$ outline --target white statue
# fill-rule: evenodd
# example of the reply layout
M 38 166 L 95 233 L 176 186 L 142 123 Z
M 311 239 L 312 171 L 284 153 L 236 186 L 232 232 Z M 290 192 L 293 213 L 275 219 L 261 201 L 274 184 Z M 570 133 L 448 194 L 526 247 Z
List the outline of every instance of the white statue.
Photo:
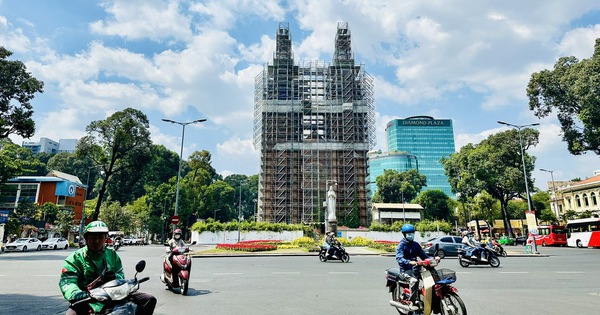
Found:
M 332 187 L 331 185 L 327 193 L 327 201 L 328 221 L 331 222 L 337 222 L 336 215 L 336 194 L 333 189 L 333 185 Z

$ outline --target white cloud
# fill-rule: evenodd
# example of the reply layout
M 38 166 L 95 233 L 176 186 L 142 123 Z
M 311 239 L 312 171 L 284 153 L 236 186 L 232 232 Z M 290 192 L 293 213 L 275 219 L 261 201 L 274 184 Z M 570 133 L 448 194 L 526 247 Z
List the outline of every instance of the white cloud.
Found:
M 90 23 L 90 28 L 93 32 L 104 35 L 113 35 L 135 40 L 140 39 L 150 39 L 156 41 L 161 41 L 167 39 L 185 40 L 191 38 L 191 31 L 189 27 L 192 18 L 181 13 L 180 8 L 180 1 L 159 1 L 129 0 L 127 1 L 106 1 L 102 4 L 105 9 L 112 17 L 105 20 L 100 20 Z
M 236 173 L 238 174 L 243 173 L 254 174 L 258 173 L 259 161 L 259 152 L 253 148 L 253 138 L 242 138 L 235 136 L 222 143 L 217 144 L 216 146 L 219 159 L 221 164 L 225 166 L 221 174 L 225 176 Z
M 586 28 L 579 28 L 566 32 L 564 36 L 559 43 L 557 48 L 559 56 L 575 56 L 580 60 L 590 58 L 594 51 L 595 40 L 600 37 L 600 23 Z

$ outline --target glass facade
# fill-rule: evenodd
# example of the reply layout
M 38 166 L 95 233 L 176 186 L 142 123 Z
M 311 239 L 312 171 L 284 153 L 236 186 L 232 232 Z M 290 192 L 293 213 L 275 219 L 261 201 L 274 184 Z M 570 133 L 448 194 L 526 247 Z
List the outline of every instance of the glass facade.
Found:
M 369 172 L 369 181 L 368 185 L 370 192 L 370 196 L 372 199 L 377 189 L 376 178 L 384 173 L 385 170 L 394 170 L 399 172 L 403 172 L 412 169 L 417 169 L 417 163 L 416 156 L 402 152 L 387 152 L 383 153 L 379 150 L 374 152 L 369 152 L 368 156 Z
M 417 158 L 419 172 L 427 177 L 427 189 L 440 189 L 450 197 L 455 198 L 455 196 L 451 191 L 447 176 L 444 173 L 444 168 L 440 161 L 441 157 L 446 157 L 455 152 L 455 146 L 452 120 L 448 119 L 435 119 L 429 116 L 416 116 L 403 119 L 396 119 L 389 122 L 386 127 L 386 131 L 389 151 L 403 151 L 416 156 Z

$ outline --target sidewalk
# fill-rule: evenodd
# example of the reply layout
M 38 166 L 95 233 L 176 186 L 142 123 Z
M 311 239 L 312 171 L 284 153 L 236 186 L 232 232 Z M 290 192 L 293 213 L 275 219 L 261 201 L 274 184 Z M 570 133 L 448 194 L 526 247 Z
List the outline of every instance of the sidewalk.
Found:
M 209 252 L 205 253 L 201 252 L 204 251 L 215 249 L 216 245 L 195 245 L 191 256 L 195 258 L 216 257 L 234 257 L 257 256 L 263 256 L 267 257 L 272 256 L 317 256 L 319 252 L 307 252 L 300 249 L 292 249 L 277 251 L 253 252 L 223 252 L 213 253 Z M 369 255 L 374 256 L 389 256 L 394 257 L 395 253 L 384 252 L 366 247 L 344 247 L 350 256 L 365 256 Z M 519 251 L 507 251 L 507 257 L 549 257 L 549 255 L 539 254 L 529 254 Z

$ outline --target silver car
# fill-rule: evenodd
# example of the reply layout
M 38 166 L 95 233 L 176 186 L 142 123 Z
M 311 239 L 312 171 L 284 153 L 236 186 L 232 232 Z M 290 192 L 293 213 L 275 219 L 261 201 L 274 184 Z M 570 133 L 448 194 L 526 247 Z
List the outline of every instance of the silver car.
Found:
M 42 246 L 42 242 L 39 239 L 35 238 L 20 238 L 18 239 L 5 245 L 5 250 L 6 252 L 13 251 L 37 251 L 41 250 Z
M 450 236 L 441 236 L 433 238 L 425 242 L 422 242 L 421 244 L 424 250 L 428 255 L 437 256 L 441 258 L 448 256 L 458 256 L 458 249 L 463 247 L 461 236 Z

